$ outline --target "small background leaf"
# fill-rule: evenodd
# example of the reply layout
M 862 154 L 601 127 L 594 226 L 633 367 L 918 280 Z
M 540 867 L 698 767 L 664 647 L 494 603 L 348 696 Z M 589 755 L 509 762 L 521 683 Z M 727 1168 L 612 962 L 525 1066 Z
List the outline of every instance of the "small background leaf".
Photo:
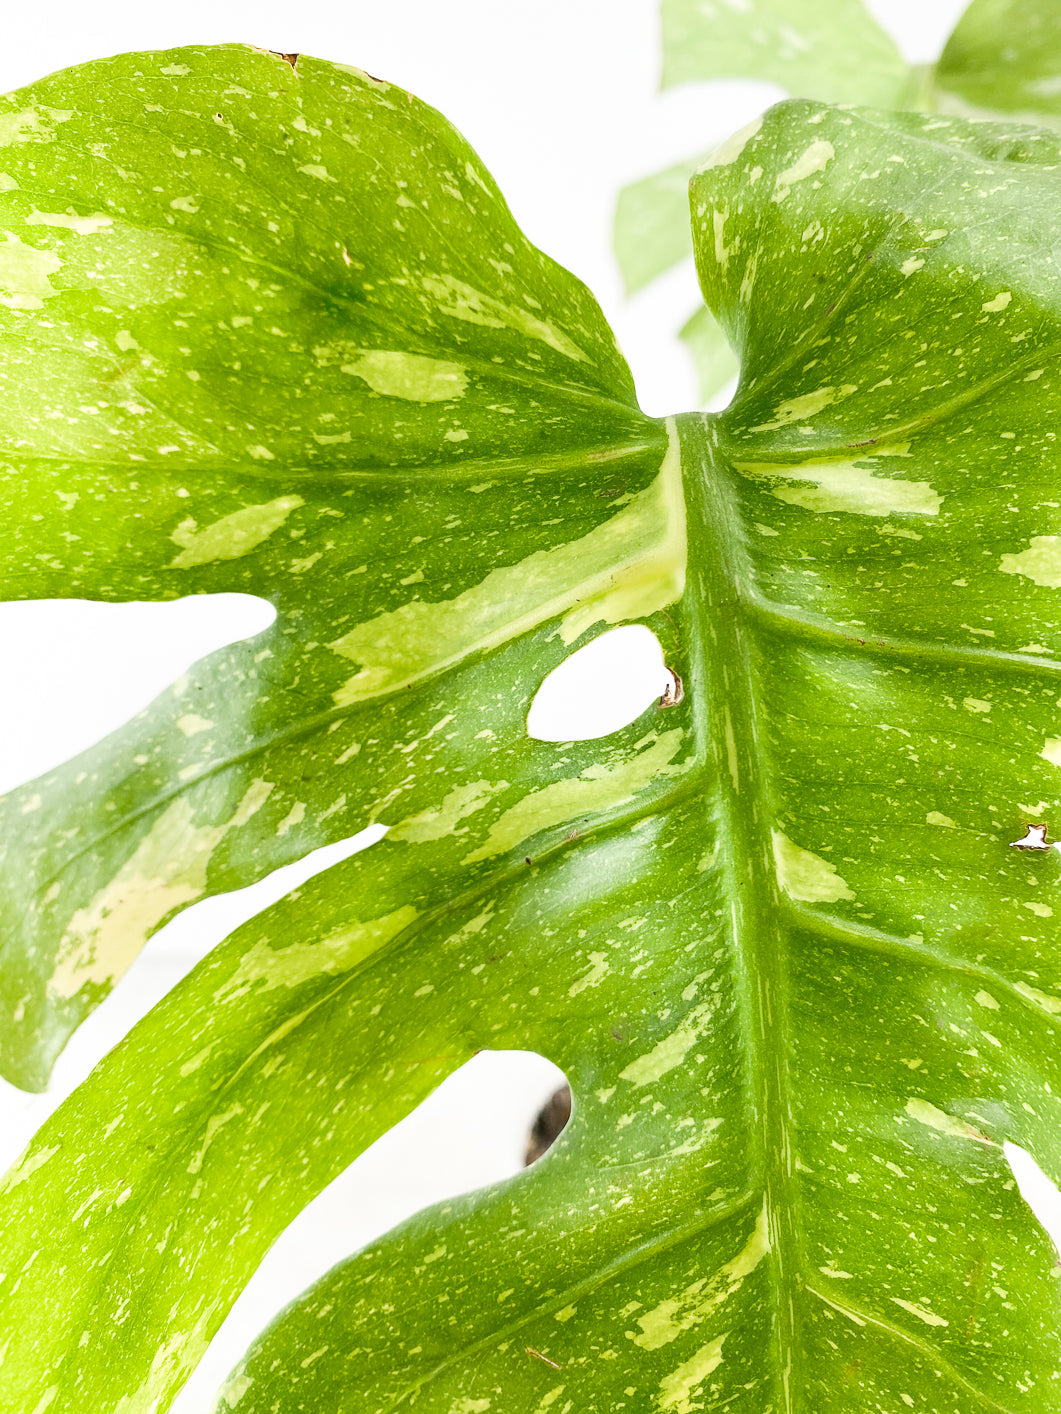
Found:
M 703 405 L 707 405 L 738 374 L 739 362 L 725 333 L 709 309 L 703 307 L 694 314 L 680 330 L 680 337 L 689 349 L 697 369 L 700 398 Z
M 973 0 L 947 42 L 934 74 L 945 108 L 1005 115 L 1016 121 L 1061 125 L 1061 11 L 1052 0 Z
M 907 80 L 907 68 L 894 42 L 860 0 L 748 0 L 738 5 L 721 0 L 661 0 L 664 51 L 663 86 L 727 76 L 768 79 L 795 95 L 809 94 L 828 102 L 891 106 Z
M 614 249 L 628 295 L 633 294 L 679 261 L 692 254 L 692 242 L 688 220 L 688 186 L 691 173 L 703 159 L 704 154 L 699 158 L 680 163 L 623 189 L 617 203 L 614 232 Z

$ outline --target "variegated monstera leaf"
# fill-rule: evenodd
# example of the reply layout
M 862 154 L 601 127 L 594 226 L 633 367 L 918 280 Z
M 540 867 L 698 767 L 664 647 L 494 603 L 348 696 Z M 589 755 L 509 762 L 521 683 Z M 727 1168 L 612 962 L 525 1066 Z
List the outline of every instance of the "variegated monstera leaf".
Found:
M 1042 131 L 786 103 L 717 154 L 693 186 L 693 226 L 706 298 L 743 356 L 741 390 L 725 414 L 646 420 L 599 310 L 582 287 L 525 242 L 475 156 L 441 117 L 390 86 L 335 65 L 229 48 L 124 57 L 61 75 L 8 100 L 0 113 L 6 593 L 148 599 L 238 588 L 276 604 L 275 627 L 206 661 L 120 734 L 6 801 L 3 1043 L 8 1075 L 39 1086 L 62 1040 L 173 912 L 379 819 L 390 834 L 239 928 L 143 1021 L 43 1128 L 0 1194 L 2 1414 L 162 1414 L 275 1235 L 355 1155 L 480 1047 L 535 1048 L 564 1066 L 576 1095 L 574 1120 L 548 1157 L 516 1181 L 428 1212 L 340 1266 L 283 1314 L 231 1377 L 218 1407 L 243 1414 L 781 1411 L 1042 1411 L 1057 1408 L 1061 1313 L 1051 1248 L 1016 1191 L 1001 1146 L 1011 1138 L 1061 1176 L 1059 869 L 1048 827 L 1061 813 L 1061 524 L 1057 440 L 1059 142 Z M 578 644 L 625 620 L 650 624 L 687 692 L 605 741 L 553 744 L 527 738 L 524 713 L 546 674 Z

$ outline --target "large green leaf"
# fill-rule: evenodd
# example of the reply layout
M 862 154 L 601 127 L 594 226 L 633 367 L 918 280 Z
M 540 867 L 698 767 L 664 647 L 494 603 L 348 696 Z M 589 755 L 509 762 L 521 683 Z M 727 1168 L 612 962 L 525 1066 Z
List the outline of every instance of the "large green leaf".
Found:
M 724 416 L 643 420 L 601 317 L 583 289 L 522 242 L 482 169 L 445 122 L 398 91 L 332 66 L 225 49 L 128 58 L 62 76 L 23 96 L 12 154 L 24 245 L 68 261 L 30 289 L 12 279 L 13 350 L 41 340 L 35 376 L 75 416 L 123 283 L 62 284 L 87 232 L 29 221 L 34 212 L 91 221 L 138 198 L 159 134 L 223 116 L 215 149 L 203 125 L 158 153 L 156 217 L 126 218 L 146 260 L 174 193 L 214 192 L 182 239 L 200 264 L 173 305 L 170 257 L 147 293 L 130 274 L 124 315 L 149 360 L 128 369 L 160 408 L 192 359 L 196 405 L 181 411 L 180 499 L 157 439 L 78 451 L 75 439 L 11 451 L 35 554 L 68 555 L 62 497 L 97 495 L 99 560 L 42 567 L 48 590 L 118 596 L 248 587 L 279 604 L 278 634 L 199 672 L 228 736 L 216 770 L 157 785 L 121 764 L 141 741 L 213 740 L 168 724 L 171 700 L 100 751 L 96 786 L 129 815 L 124 844 L 77 865 L 103 924 L 131 898 L 165 913 L 327 839 L 339 792 L 392 827 L 382 844 L 329 870 L 234 933 L 133 1031 L 39 1134 L 0 1192 L 2 1414 L 162 1414 L 273 1237 L 352 1157 L 479 1047 L 532 1046 L 563 1064 L 575 1090 L 575 1118 L 551 1155 L 519 1180 L 422 1216 L 336 1270 L 284 1314 L 229 1382 L 221 1406 L 245 1414 L 382 1410 L 492 1411 L 1043 1411 L 1055 1407 L 1061 1312 L 1050 1246 L 1018 1196 L 1000 1145 L 1015 1139 L 1059 1177 L 1061 958 L 1053 915 L 1057 858 L 1007 845 L 1061 806 L 1056 403 L 1061 281 L 1055 265 L 1058 139 L 999 126 L 782 104 L 696 178 L 693 233 L 706 297 L 742 357 L 742 385 Z M 629 619 L 654 627 L 686 695 L 605 741 L 554 745 L 526 738 L 525 709 L 545 674 L 598 625 Z M 298 304 L 254 345 L 242 325 L 205 351 L 249 278 Z M 274 781 L 316 824 L 292 846 L 272 803 Z M 60 919 L 31 940 L 75 978 Z M 19 859 L 10 887 L 26 903 L 39 878 Z M 209 426 L 238 421 L 252 457 Z M 116 447 L 144 457 L 122 488 Z
M 577 845 L 545 870 L 545 908 L 561 894 L 582 942 L 581 976 L 562 940 L 544 966 L 541 918 L 498 888 L 507 948 L 526 947 L 555 985 L 519 1039 L 546 1048 L 571 1074 L 579 1109 L 557 1155 L 525 1181 L 425 1216 L 337 1269 L 286 1312 L 232 1377 L 223 1406 L 241 1414 L 316 1409 L 534 1409 L 1042 1411 L 1056 1409 L 1061 1313 L 1053 1251 L 1017 1195 L 1000 1144 L 1016 1139 L 1060 1175 L 1057 1043 L 1061 958 L 1054 915 L 1057 859 L 1009 848 L 1029 817 L 1046 819 L 1059 808 L 1057 455 L 1053 425 L 1061 281 L 1053 260 L 1059 143 L 1051 136 L 949 120 L 859 114 L 789 103 L 694 183 L 694 227 L 705 295 L 743 351 L 742 389 L 725 415 L 679 422 L 689 518 L 690 577 L 680 616 L 693 734 L 708 747 L 663 817 L 653 806 L 642 818 L 657 847 L 641 868 L 637 913 L 594 857 L 607 843 Z M 598 1032 L 580 1021 L 583 982 L 596 982 Z M 632 949 L 620 930 L 625 913 L 643 921 Z
M 960 107 L 968 111 L 1011 116 L 1019 120 L 1061 124 L 1061 11 L 1054 0 L 973 0 L 946 44 L 933 77 L 940 92 L 937 100 L 948 108 Z

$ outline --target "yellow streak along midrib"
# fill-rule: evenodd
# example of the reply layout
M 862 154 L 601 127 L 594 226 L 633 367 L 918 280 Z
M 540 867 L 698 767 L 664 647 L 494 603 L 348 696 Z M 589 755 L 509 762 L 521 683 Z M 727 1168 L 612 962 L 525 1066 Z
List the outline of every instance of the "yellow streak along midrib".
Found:
M 537 551 L 515 564 L 500 567 L 455 598 L 436 602 L 413 601 L 358 625 L 328 645 L 337 654 L 361 665 L 360 671 L 332 695 L 339 708 L 386 695 L 440 673 L 462 661 L 501 646 L 569 610 L 580 625 L 574 636 L 606 616 L 609 595 L 621 600 L 626 590 L 639 618 L 676 600 L 684 583 L 685 536 L 683 518 L 675 510 L 680 497 L 680 464 L 673 422 L 658 475 L 619 512 L 577 540 L 565 542 L 551 550 Z M 513 618 L 498 601 L 499 588 L 520 585 L 530 574 L 536 574 L 543 586 L 554 583 L 559 570 L 567 581 Z M 432 651 L 443 629 L 452 625 L 453 651 Z M 584 578 L 582 562 L 593 553 L 602 563 Z M 628 521 L 632 547 L 623 555 L 624 520 Z M 398 657 L 403 637 L 410 646 L 404 666 Z M 476 633 L 472 612 L 480 612 L 485 626 Z M 617 540 L 622 557 L 617 560 L 609 541 Z M 427 651 L 417 645 L 417 636 L 432 643 Z M 655 534 L 647 545 L 642 542 L 649 526 Z M 636 586 L 643 582 L 642 601 L 637 601 Z M 645 608 L 656 584 L 656 600 Z

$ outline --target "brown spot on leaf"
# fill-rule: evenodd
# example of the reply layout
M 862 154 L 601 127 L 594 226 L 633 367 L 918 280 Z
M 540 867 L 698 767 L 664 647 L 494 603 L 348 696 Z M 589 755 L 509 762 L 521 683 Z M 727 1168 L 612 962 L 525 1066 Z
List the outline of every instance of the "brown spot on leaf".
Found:
M 563 1367 L 533 1347 L 529 1346 L 525 1348 L 527 1354 L 539 1360 L 557 1370 L 561 1370 Z
M 659 699 L 659 707 L 665 708 L 677 705 L 683 700 L 684 692 L 682 681 L 670 668 L 665 669 L 669 676 L 669 680 L 662 695 Z

